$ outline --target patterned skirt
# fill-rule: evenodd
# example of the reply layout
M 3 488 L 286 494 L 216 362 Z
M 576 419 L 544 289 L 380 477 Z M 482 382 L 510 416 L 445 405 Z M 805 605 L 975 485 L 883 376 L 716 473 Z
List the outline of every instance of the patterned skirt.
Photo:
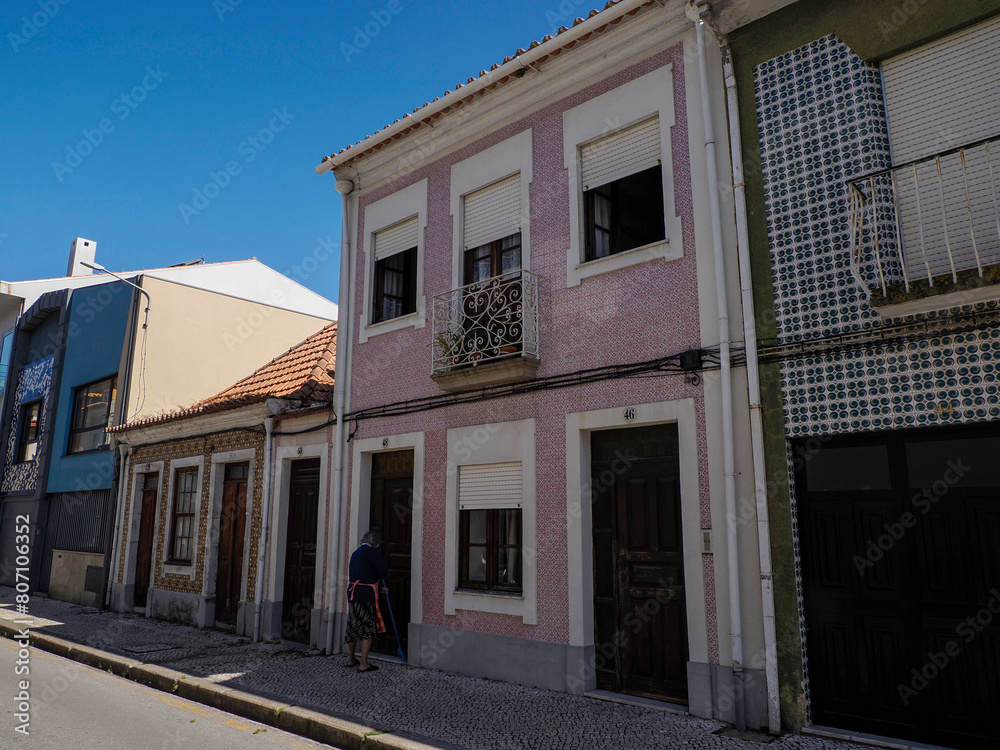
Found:
M 349 608 L 345 642 L 353 642 L 373 638 L 376 634 L 377 627 L 376 622 L 376 609 L 374 603 L 350 601 Z

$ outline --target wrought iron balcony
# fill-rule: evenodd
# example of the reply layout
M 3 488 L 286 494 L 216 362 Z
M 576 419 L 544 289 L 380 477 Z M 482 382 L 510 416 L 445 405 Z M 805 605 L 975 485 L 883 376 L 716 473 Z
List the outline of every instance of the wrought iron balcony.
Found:
M 518 270 L 458 288 L 435 296 L 433 302 L 433 330 L 432 375 L 442 389 L 452 390 L 532 377 L 539 361 L 538 314 L 538 277 L 528 271 Z
M 1000 178 L 1000 136 L 863 176 L 849 182 L 851 249 L 851 270 L 875 307 L 890 308 L 882 311 L 902 315 L 960 305 L 1000 297 L 1000 220 L 996 178 Z

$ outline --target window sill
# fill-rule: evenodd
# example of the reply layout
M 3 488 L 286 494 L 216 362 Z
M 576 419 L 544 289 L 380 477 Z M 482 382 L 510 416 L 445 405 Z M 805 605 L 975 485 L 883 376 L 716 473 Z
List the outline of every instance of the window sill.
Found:
M 103 447 L 82 451 L 74 451 L 65 453 L 64 457 L 84 456 L 109 451 L 110 449 L 110 445 L 101 446 Z
M 515 592 L 495 590 L 489 590 L 469 588 L 460 588 L 456 589 L 455 594 L 489 597 L 497 597 L 514 600 L 523 601 L 523 592 Z
M 185 563 L 179 562 L 163 562 L 163 574 L 181 576 L 187 577 L 193 580 L 195 576 L 195 570 L 192 562 Z
M 369 323 L 361 327 L 359 338 L 360 343 L 364 343 L 370 338 L 382 334 L 407 328 L 421 329 L 425 326 L 424 317 L 422 313 L 423 307 L 423 301 L 418 299 L 418 311 L 376 323 Z
M 534 378 L 539 364 L 537 360 L 523 356 L 516 356 L 511 359 L 487 361 L 481 364 L 469 365 L 451 371 L 435 374 L 431 376 L 441 390 L 447 392 L 456 392 L 506 383 L 523 381 Z
M 658 259 L 669 260 L 677 260 L 684 256 L 679 242 L 676 247 L 672 247 L 669 238 L 663 240 L 605 257 L 580 263 L 569 270 L 569 286 L 577 285 L 587 278 Z

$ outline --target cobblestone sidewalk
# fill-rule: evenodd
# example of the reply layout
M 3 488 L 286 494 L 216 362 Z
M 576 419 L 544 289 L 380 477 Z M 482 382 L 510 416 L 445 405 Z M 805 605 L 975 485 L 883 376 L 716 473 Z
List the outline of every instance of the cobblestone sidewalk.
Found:
M 247 638 L 209 629 L 201 630 L 133 615 L 101 612 L 93 608 L 33 597 L 28 608 L 35 630 L 152 664 L 156 664 L 248 692 L 295 703 L 371 725 L 420 735 L 475 750 L 620 750 L 636 748 L 718 748 L 726 750 L 760 749 L 765 745 L 752 741 L 715 735 L 726 724 L 656 710 L 382 661 L 378 672 L 364 675 L 346 667 L 346 656 L 329 656 L 276 643 L 251 643 Z M 857 750 L 860 746 L 838 740 L 787 734 L 765 746 L 773 749 Z M 0 586 L 0 621 L 12 622 L 15 618 L 13 589 Z

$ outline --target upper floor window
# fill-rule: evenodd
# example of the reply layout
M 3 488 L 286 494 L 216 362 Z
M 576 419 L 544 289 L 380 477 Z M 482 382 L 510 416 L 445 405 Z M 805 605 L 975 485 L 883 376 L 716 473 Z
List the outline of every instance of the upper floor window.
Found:
M 664 240 L 665 235 L 662 167 L 660 163 L 660 129 L 658 116 L 581 146 L 580 153 L 584 203 L 585 261 L 595 260 Z
M 23 462 L 34 460 L 37 453 L 39 441 L 42 399 L 23 404 L 22 409 L 18 454 L 18 461 Z
M 77 453 L 102 449 L 108 446 L 109 440 L 106 430 L 111 424 L 113 418 L 117 392 L 117 376 L 113 376 L 93 382 L 76 390 L 73 414 L 73 420 L 69 438 L 68 453 Z
M 374 250 L 375 254 L 372 314 L 372 323 L 383 322 L 416 312 L 418 220 L 414 217 L 392 227 L 376 232 L 374 236 Z
M 516 173 L 466 195 L 463 199 L 463 245 L 465 249 L 465 283 L 471 283 L 521 269 L 521 231 L 522 217 L 520 173 Z
M 521 266 L 521 247 L 520 232 L 476 247 L 465 252 L 465 283 L 470 284 L 488 279 L 494 276 L 504 275 L 520 270 Z

